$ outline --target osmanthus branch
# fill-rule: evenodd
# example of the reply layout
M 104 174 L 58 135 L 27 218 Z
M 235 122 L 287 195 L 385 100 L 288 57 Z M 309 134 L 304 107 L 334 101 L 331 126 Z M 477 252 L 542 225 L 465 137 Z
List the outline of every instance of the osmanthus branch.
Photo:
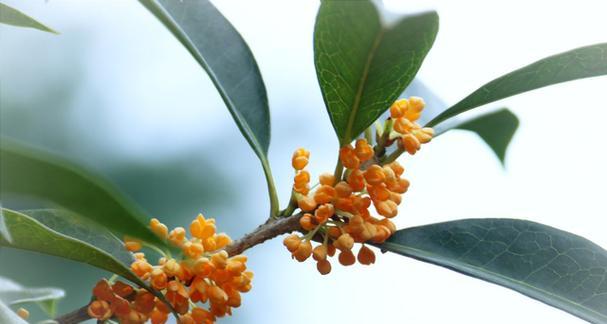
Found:
M 246 250 L 280 235 L 296 231 L 300 229 L 299 220 L 303 214 L 300 213 L 285 217 L 271 218 L 263 224 L 257 227 L 255 230 L 239 239 L 232 242 L 232 243 L 224 249 L 231 256 L 240 254 Z M 60 324 L 76 324 L 91 319 L 87 312 L 88 304 L 73 311 L 60 316 L 55 319 L 56 322 Z
M 289 233 L 300 229 L 299 220 L 302 215 L 298 213 L 292 216 L 275 218 L 271 218 L 252 232 L 237 240 L 228 246 L 227 246 L 225 250 L 231 256 L 237 255 L 250 248 L 282 234 Z

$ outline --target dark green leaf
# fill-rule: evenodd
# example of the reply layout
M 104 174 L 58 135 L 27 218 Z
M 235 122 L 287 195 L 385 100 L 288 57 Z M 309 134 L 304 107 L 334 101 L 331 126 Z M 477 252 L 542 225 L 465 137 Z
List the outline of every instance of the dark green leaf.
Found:
M 434 12 L 430 12 L 403 18 L 391 26 L 382 26 L 377 9 L 370 1 L 323 1 L 317 15 L 314 38 L 315 65 L 319 82 L 327 109 L 341 145 L 348 143 L 376 120 L 398 97 L 413 79 L 434 42 L 438 28 L 438 15 Z
M 155 235 L 145 224 L 143 212 L 136 208 L 124 197 L 116 192 L 110 185 L 88 172 L 66 163 L 53 156 L 31 149 L 9 141 L 3 140 L 0 149 L 0 197 L 9 194 L 25 195 L 43 199 L 47 199 L 97 223 L 113 231 L 162 246 L 166 244 Z
M 86 263 L 91 265 L 117 274 L 141 286 L 146 285 L 122 263 L 107 252 L 100 249 L 88 243 L 67 236 L 53 230 L 45 226 L 36 220 L 24 214 L 3 208 L 6 223 L 12 235 L 13 241 L 10 243 L 4 240 L 0 240 L 0 246 L 8 247 L 32 251 L 57 256 L 76 261 Z
M 18 10 L 8 6 L 0 2 L 0 23 L 21 27 L 32 28 L 56 34 L 58 34 L 57 32 L 41 23 L 23 13 Z
M 578 79 L 603 75 L 607 74 L 607 43 L 603 43 L 579 48 L 552 56 L 543 59 L 489 82 L 456 104 L 445 111 L 428 123 L 430 127 L 473 108 L 495 101 L 532 90 L 555 84 Z
M 544 225 L 528 221 L 511 219 L 466 219 L 411 228 L 398 231 L 379 248 L 448 268 L 455 271 L 509 288 L 550 305 L 561 309 L 592 323 L 607 323 L 607 251 L 588 240 L 579 236 Z
M 265 86 L 256 62 L 248 46 L 242 37 L 226 18 L 207 0 L 176 1 L 172 0 L 139 0 L 143 5 L 162 22 L 187 49 L 208 74 L 221 96 L 240 130 L 261 161 L 267 181 L 271 203 L 271 214 L 276 215 L 278 211 L 278 201 L 267 156 L 270 140 L 270 116 Z
M 261 157 L 267 155 L 270 139 L 270 120 L 266 90 L 256 62 L 248 46 L 241 36 L 225 17 L 207 0 L 176 1 L 172 0 L 139 0 L 142 4 L 160 20 L 180 41 L 206 71 L 212 80 L 241 131 L 256 153 Z
M 452 129 L 461 130 L 465 130 L 473 132 L 480 136 L 496 155 L 503 165 L 505 162 L 505 158 L 508 147 L 519 125 L 519 119 L 510 110 L 503 108 L 502 109 L 482 115 L 476 117 L 470 120 L 458 123 L 453 126 L 443 130 L 439 130 L 438 135 Z M 443 124 L 437 126 L 441 127 Z
M 15 305 L 29 303 L 38 303 L 44 311 L 50 316 L 53 317 L 55 312 L 56 301 L 66 296 L 63 290 L 56 288 L 30 288 L 24 287 L 9 279 L 0 276 L 0 303 L 3 303 L 7 305 Z
M 116 259 L 126 266 L 130 266 L 134 259 L 131 253 L 126 250 L 122 241 L 106 229 L 101 227 L 74 213 L 62 210 L 42 209 L 36 210 L 23 210 L 19 212 L 36 220 L 45 226 L 57 232 L 62 234 L 89 244 L 112 255 Z

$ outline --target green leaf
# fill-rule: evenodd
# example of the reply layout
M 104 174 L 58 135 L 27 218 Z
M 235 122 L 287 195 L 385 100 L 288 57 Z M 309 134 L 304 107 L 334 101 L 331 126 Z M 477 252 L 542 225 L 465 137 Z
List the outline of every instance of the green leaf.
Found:
M 91 173 L 71 165 L 51 155 L 11 142 L 3 140 L 0 149 L 0 195 L 11 194 L 26 195 L 49 200 L 92 221 L 118 233 L 126 235 L 161 246 L 166 246 L 165 242 L 159 239 L 145 224 L 145 217 L 143 212 L 133 206 L 126 198 L 119 194 L 108 184 Z
M 572 50 L 545 58 L 522 68 L 509 73 L 486 84 L 456 104 L 445 111 L 428 123 L 429 128 L 452 117 L 479 106 L 495 101 L 532 90 L 555 84 L 578 79 L 603 75 L 607 74 L 607 43 L 601 43 Z
M 9 279 L 0 276 L 0 303 L 3 303 L 7 305 L 15 305 L 27 303 L 38 303 L 43 310 L 52 318 L 55 314 L 56 300 L 63 298 L 65 294 L 63 290 L 56 288 L 26 288 Z
M 23 13 L 18 10 L 8 6 L 0 2 L 0 23 L 21 27 L 32 28 L 56 34 L 59 33 L 48 27 Z
M 565 311 L 593 323 L 607 323 L 607 251 L 599 246 L 582 237 L 544 225 L 524 220 L 506 219 L 466 219 L 428 225 L 399 230 L 386 242 L 379 246 L 382 250 L 386 250 L 444 267 L 474 277 L 506 287 Z
M 110 254 L 128 268 L 134 260 L 133 255 L 125 249 L 123 242 L 108 230 L 99 226 L 76 214 L 65 210 L 41 209 L 36 210 L 21 210 L 19 212 L 36 220 L 48 228 L 66 236 L 82 241 Z
M 456 122 L 446 128 L 440 127 L 448 123 L 438 124 L 436 136 L 444 133 L 450 130 L 464 130 L 473 132 L 480 136 L 483 141 L 491 148 L 503 165 L 505 162 L 506 153 L 509 145 L 519 125 L 519 121 L 516 115 L 506 108 L 503 108 L 496 111 L 481 115 L 469 120 L 461 122 Z
M 276 214 L 278 210 L 278 203 L 267 155 L 270 141 L 270 116 L 266 89 L 257 64 L 248 46 L 242 37 L 226 18 L 207 0 L 176 1 L 172 0 L 139 0 L 143 5 L 163 23 L 186 48 L 207 73 L 217 89 L 240 130 L 261 161 L 266 177 L 270 194 L 272 214 Z
M 248 46 L 242 37 L 224 16 L 208 0 L 175 1 L 171 0 L 139 0 L 143 5 L 161 21 L 188 50 L 209 75 L 241 131 L 256 153 L 261 156 L 267 154 L 270 140 L 270 122 L 267 96 L 265 87 L 256 62 Z
M 438 15 L 433 11 L 403 18 L 393 25 L 382 26 L 377 9 L 370 1 L 323 1 L 317 15 L 314 36 L 314 52 L 317 75 L 327 109 L 341 146 L 347 144 L 378 118 L 398 97 L 413 79 L 434 42 L 438 29 Z
M 5 240 L 0 240 L 0 246 L 26 250 L 52 255 L 88 264 L 117 274 L 145 288 L 145 284 L 120 261 L 107 252 L 102 250 L 95 246 L 90 244 L 62 234 L 47 227 L 38 221 L 22 213 L 6 209 L 3 209 L 7 226 L 11 232 L 13 241 L 10 243 Z

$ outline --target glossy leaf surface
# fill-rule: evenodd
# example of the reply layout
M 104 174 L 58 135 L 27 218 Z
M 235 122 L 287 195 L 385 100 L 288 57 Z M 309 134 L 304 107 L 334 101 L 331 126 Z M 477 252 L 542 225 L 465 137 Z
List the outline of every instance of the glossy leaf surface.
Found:
M 91 265 L 117 274 L 129 280 L 142 286 L 145 286 L 141 280 L 135 275 L 120 261 L 107 252 L 100 249 L 90 244 L 62 234 L 47 227 L 36 220 L 22 213 L 6 209 L 3 209 L 6 224 L 11 232 L 13 241 L 10 243 L 5 240 L 0 240 L 0 246 L 26 250 L 52 255 Z
M 187 49 L 208 74 L 221 96 L 237 124 L 240 130 L 257 154 L 261 157 L 267 155 L 270 139 L 270 119 L 266 89 L 256 62 L 248 46 L 242 37 L 232 25 L 217 9 L 209 0 L 176 1 L 172 0 L 139 0 L 142 4 L 164 24 Z
M 607 323 L 607 251 L 601 247 L 582 237 L 554 228 L 529 221 L 512 219 L 465 219 L 398 230 L 387 242 L 380 246 L 382 249 L 434 264 L 474 277 L 506 287 L 565 311 L 593 323 Z
M 432 46 L 438 30 L 438 16 L 434 11 L 406 17 L 389 26 L 383 26 L 377 10 L 371 1 L 327 1 L 322 2 L 316 20 L 314 35 L 314 51 L 316 71 L 325 104 L 341 145 L 347 144 L 367 128 L 392 104 L 411 82 L 419 69 L 426 55 Z
M 601 43 L 572 50 L 551 56 L 538 61 L 500 77 L 486 84 L 430 121 L 427 125 L 431 127 L 452 117 L 479 106 L 525 92 L 551 85 L 578 79 L 598 76 L 607 74 L 607 43 Z

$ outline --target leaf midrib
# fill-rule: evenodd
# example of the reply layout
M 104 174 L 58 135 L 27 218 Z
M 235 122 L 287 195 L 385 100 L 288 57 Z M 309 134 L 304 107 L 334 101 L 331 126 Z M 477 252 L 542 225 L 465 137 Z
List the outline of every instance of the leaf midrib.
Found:
M 583 309 L 594 314 L 600 318 L 607 319 L 605 315 L 569 299 L 559 296 L 536 286 L 531 285 L 525 282 L 517 280 L 483 268 L 466 263 L 460 263 L 460 268 L 474 270 L 478 273 L 485 273 L 509 282 L 515 283 L 528 289 L 543 293 L 556 300 L 559 300 L 563 302 Z M 426 262 L 434 263 L 435 262 L 441 266 L 454 267 L 450 269 L 457 271 L 455 267 L 456 263 L 447 259 L 435 253 L 424 250 L 406 246 L 390 242 L 386 242 L 382 245 L 392 247 L 406 256 Z M 521 291 L 515 290 L 521 294 L 528 295 Z M 425 255 L 425 260 L 420 258 Z M 477 279 L 485 280 L 485 278 L 479 278 Z M 495 281 L 491 283 L 498 284 Z
M 374 57 L 386 31 L 382 26 L 380 30 L 375 37 L 366 60 L 362 75 L 359 82 L 352 107 L 345 134 L 340 145 L 341 146 L 348 144 L 352 140 L 351 138 L 352 134 L 351 134 L 354 122 L 356 120 L 356 116 L 359 109 L 362 96 L 368 78 L 370 67 L 373 61 Z

